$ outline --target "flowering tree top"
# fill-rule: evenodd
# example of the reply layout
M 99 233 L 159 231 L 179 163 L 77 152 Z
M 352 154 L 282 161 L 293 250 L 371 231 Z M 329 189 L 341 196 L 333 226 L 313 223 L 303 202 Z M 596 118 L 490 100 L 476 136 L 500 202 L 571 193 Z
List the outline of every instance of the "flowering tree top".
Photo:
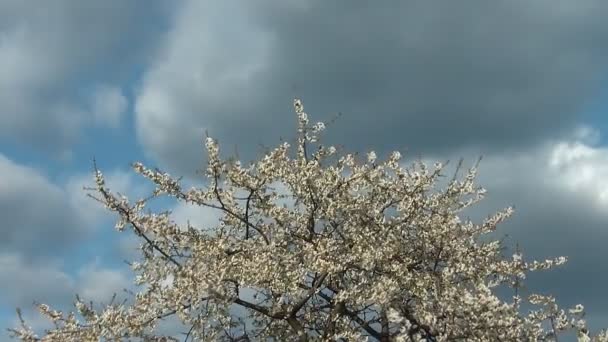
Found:
M 526 262 L 520 252 L 510 257 L 502 256 L 502 242 L 487 239 L 487 235 L 514 212 L 510 207 L 477 224 L 459 217 L 460 212 L 484 198 L 485 189 L 473 185 L 478 166 L 470 168 L 463 180 L 452 179 L 442 191 L 431 191 L 444 166 L 437 162 L 432 170 L 420 161 L 409 170 L 401 167 L 399 151 L 380 162 L 372 150 L 362 162 L 352 154 L 340 155 L 335 147 L 318 143 L 325 124 L 310 124 L 300 99 L 293 102 L 298 122 L 298 137 L 295 151 L 285 142 L 245 168 L 239 161 L 220 159 L 218 143 L 210 137 L 204 141 L 209 158 L 206 174 L 208 182 L 204 187 L 187 189 L 168 174 L 135 162 L 133 169 L 156 184 L 153 196 L 169 195 L 184 202 L 216 210 L 222 215 L 214 227 L 179 226 L 170 219 L 170 213 L 142 213 L 148 198 L 130 202 L 126 197 L 114 195 L 106 186 L 102 173 L 95 166 L 96 199 L 118 215 L 117 230 L 128 229 L 141 238 L 141 261 L 131 263 L 137 285 L 144 285 L 128 305 L 112 303 L 97 309 L 76 297 L 75 312 L 65 314 L 40 303 L 39 308 L 56 326 L 40 337 L 22 320 L 21 327 L 10 330 L 21 341 L 177 340 L 174 336 L 160 336 L 154 332 L 159 321 L 173 315 L 187 328 L 180 340 L 263 341 L 556 341 L 560 333 L 572 329 L 581 341 L 590 341 L 580 305 L 568 311 L 561 310 L 551 296 L 533 295 L 523 299 L 517 292 L 527 273 L 565 263 L 563 256 L 552 260 Z M 494 293 L 499 286 L 514 288 L 514 297 L 505 301 Z M 530 304 L 536 309 L 522 314 L 522 303 Z M 605 331 L 592 340 L 608 341 Z

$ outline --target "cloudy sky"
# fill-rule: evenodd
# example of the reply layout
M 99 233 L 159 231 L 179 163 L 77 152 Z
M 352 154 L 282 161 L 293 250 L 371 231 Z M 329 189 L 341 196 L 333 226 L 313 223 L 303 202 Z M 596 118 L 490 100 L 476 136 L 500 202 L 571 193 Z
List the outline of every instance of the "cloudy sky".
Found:
M 97 1 L 63 0 L 42 3 L 28 0 L 0 0 L 0 211 L 2 236 L 0 243 L 0 320 L 3 329 L 15 323 L 14 307 L 20 306 L 36 327 L 44 327 L 30 305 L 35 299 L 68 309 L 75 293 L 97 301 L 108 302 L 113 292 L 130 287 L 130 272 L 122 260 L 132 255 L 132 239 L 113 230 L 113 218 L 81 190 L 92 183 L 92 157 L 96 158 L 110 188 L 134 198 L 146 194 L 150 186 L 129 169 L 130 162 L 141 161 L 194 182 L 205 159 L 201 142 L 206 130 L 228 151 L 236 150 L 243 161 L 254 159 L 264 147 L 294 136 L 293 96 L 301 97 L 313 121 L 329 121 L 341 114 L 326 134 L 327 141 L 353 151 L 375 150 L 382 156 L 393 150 L 402 150 L 407 165 L 419 156 L 428 161 L 464 159 L 469 167 L 482 154 L 479 183 L 489 190 L 487 199 L 470 213 L 480 219 L 511 204 L 517 209 L 514 217 L 500 228 L 512 243 L 518 242 L 530 257 L 570 256 L 567 266 L 531 278 L 529 288 L 556 294 L 563 305 L 585 304 L 592 330 L 608 326 L 608 296 L 604 290 L 608 275 L 608 155 L 608 23 L 608 2 L 603 0 L 421 1 L 311 1 L 293 0 L 222 1 L 116 0 Z M 159 208 L 174 209 L 177 217 L 203 223 L 211 218 L 193 208 L 160 201 Z

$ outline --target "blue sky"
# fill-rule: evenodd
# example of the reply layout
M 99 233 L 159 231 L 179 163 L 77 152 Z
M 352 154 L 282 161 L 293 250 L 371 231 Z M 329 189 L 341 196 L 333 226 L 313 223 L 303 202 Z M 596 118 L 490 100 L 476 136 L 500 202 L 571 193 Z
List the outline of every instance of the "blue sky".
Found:
M 96 158 L 110 188 L 134 198 L 148 194 L 148 184 L 128 168 L 134 160 L 158 167 L 195 184 L 204 159 L 202 140 L 205 131 L 218 139 L 228 155 L 236 148 L 244 161 L 257 157 L 260 144 L 273 147 L 280 137 L 292 139 L 296 122 L 290 105 L 294 96 L 301 97 L 312 120 L 330 121 L 338 111 L 342 116 L 328 128 L 327 141 L 354 151 L 376 150 L 382 156 L 395 149 L 402 151 L 408 164 L 419 155 L 426 161 L 463 159 L 470 165 L 483 155 L 478 181 L 489 191 L 487 199 L 469 214 L 480 219 L 511 204 L 516 206 L 515 216 L 500 228 L 532 256 L 540 258 L 567 255 L 571 261 L 560 269 L 531 278 L 529 288 L 555 293 L 565 306 L 581 302 L 588 309 L 592 330 L 608 326 L 608 297 L 605 292 L 608 227 L 608 77 L 608 3 L 601 0 L 519 0 L 506 2 L 390 1 L 372 5 L 362 1 L 277 1 L 112 0 L 102 1 L 60 0 L 43 4 L 27 0 L 0 0 L 0 213 L 4 238 L 0 242 L 0 316 L 3 327 L 15 324 L 14 306 L 21 306 L 36 327 L 44 327 L 31 305 L 35 299 L 69 310 L 74 292 L 96 301 L 108 301 L 112 293 L 130 285 L 130 271 L 121 261 L 132 256 L 133 239 L 113 231 L 113 217 L 85 196 L 81 186 L 92 185 L 92 157 Z M 162 199 L 155 207 L 174 210 L 176 219 L 204 225 L 214 220 L 209 213 Z

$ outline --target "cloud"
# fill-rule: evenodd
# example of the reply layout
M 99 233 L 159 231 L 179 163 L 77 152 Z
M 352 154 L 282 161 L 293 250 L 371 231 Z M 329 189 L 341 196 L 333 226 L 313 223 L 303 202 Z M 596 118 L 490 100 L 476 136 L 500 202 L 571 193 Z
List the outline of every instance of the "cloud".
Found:
M 17 254 L 7 254 L 3 253 L 0 257 L 0 272 L 2 275 L 2 279 L 10 279 L 10 281 L 3 281 L 0 285 L 2 289 L 2 302 L 7 304 L 12 307 L 23 306 L 31 306 L 34 301 L 51 300 L 55 303 L 61 303 L 63 304 L 71 302 L 75 285 L 74 280 L 67 274 L 60 270 L 58 263 L 41 262 L 36 265 L 30 262 Z
M 561 177 L 560 182 L 556 185 L 570 192 L 583 193 L 589 197 L 589 203 L 593 205 L 597 210 L 604 210 L 608 208 L 608 179 L 605 178 L 608 173 L 608 151 L 604 148 L 594 148 L 583 143 L 577 142 L 561 143 L 556 146 L 551 156 L 550 165 L 554 173 L 558 173 Z
M 585 141 L 588 134 L 597 137 L 599 132 L 587 129 L 587 135 L 579 134 L 584 129 L 579 128 L 566 140 L 549 140 L 522 151 L 486 154 L 480 164 L 477 183 L 488 190 L 486 198 L 477 205 L 463 212 L 461 216 L 468 217 L 477 222 L 499 210 L 511 205 L 515 207 L 515 214 L 499 227 L 494 236 L 500 238 L 507 234 L 507 242 L 512 248 L 518 242 L 527 258 L 542 260 L 559 256 L 567 256 L 569 260 L 566 265 L 547 272 L 532 274 L 528 282 L 528 290 L 556 295 L 560 303 L 570 306 L 580 302 L 588 309 L 591 317 L 607 314 L 608 302 L 603 285 L 607 280 L 608 268 L 599 260 L 605 260 L 608 256 L 604 245 L 608 238 L 608 202 L 606 198 L 608 184 L 605 180 L 608 168 L 608 147 L 595 145 Z M 478 156 L 476 149 L 469 150 L 463 149 L 456 154 L 465 158 L 464 171 L 472 165 Z M 445 155 L 424 159 L 427 164 L 451 159 Z M 453 176 L 454 168 L 452 160 L 444 173 L 449 177 Z
M 31 257 L 58 253 L 65 247 L 86 236 L 91 230 L 88 222 L 79 210 L 78 206 L 72 207 L 67 200 L 67 195 L 62 188 L 50 182 L 45 175 L 32 168 L 18 164 L 0 154 L 0 172 L 3 176 L 0 180 L 0 216 L 3 217 L 2 228 L 3 236 L 0 240 L 0 248 L 6 252 L 20 252 Z
M 101 204 L 86 195 L 91 194 L 99 198 L 100 194 L 83 189 L 83 187 L 92 188 L 96 187 L 93 176 L 93 171 L 85 174 L 77 174 L 70 177 L 67 181 L 65 186 L 70 205 L 75 208 L 79 208 L 79 212 L 91 225 L 98 224 L 105 218 L 115 218 L 116 214 L 112 213 Z M 145 197 L 152 191 L 148 181 L 131 170 L 124 170 L 116 168 L 106 173 L 102 170 L 106 182 L 106 186 L 115 195 L 121 194 L 127 197 L 132 204 L 138 199 Z
M 79 293 L 81 297 L 98 303 L 102 302 L 107 303 L 115 293 L 120 297 L 124 297 L 123 289 L 133 288 L 132 283 L 132 276 L 121 270 L 105 268 L 97 261 L 81 268 L 78 275 L 79 283 Z
M 105 85 L 107 86 L 100 86 L 93 92 L 91 103 L 92 111 L 95 121 L 109 126 L 113 128 L 117 128 L 128 107 L 128 101 L 119 88 Z
M 50 7 L 27 1 L 1 1 L 0 6 L 0 103 L 0 138 L 9 139 L 40 148 L 46 151 L 62 152 L 81 136 L 81 130 L 85 125 L 95 123 L 100 117 L 100 110 L 107 110 L 107 116 L 102 122 L 114 124 L 117 118 L 116 112 L 124 111 L 122 101 L 118 95 L 103 91 L 105 85 L 119 84 L 129 80 L 137 63 L 144 63 L 152 45 L 151 40 L 158 31 L 157 26 L 164 20 L 158 11 L 167 9 L 160 0 L 147 2 L 145 7 L 137 6 L 141 2 L 105 1 L 101 3 L 86 3 L 75 0 L 59 0 Z M 98 88 L 95 100 L 109 100 L 113 105 L 106 103 L 100 107 L 100 102 L 86 103 L 87 88 Z
M 313 120 L 328 120 L 337 112 L 343 113 L 336 127 L 330 127 L 330 140 L 357 150 L 372 148 L 382 151 L 404 147 L 423 154 L 443 153 L 477 145 L 486 153 L 520 148 L 569 134 L 578 122 L 587 100 L 599 93 L 602 80 L 608 69 L 603 61 L 608 57 L 608 49 L 600 42 L 608 38 L 608 27 L 603 24 L 608 4 L 598 0 L 584 0 L 580 5 L 572 6 L 566 1 L 512 1 L 498 4 L 472 0 L 465 5 L 438 1 L 407 1 L 385 6 L 328 3 L 320 1 L 280 2 L 267 0 L 252 6 L 230 1 L 205 3 L 189 0 L 179 11 L 154 62 L 147 71 L 135 102 L 137 136 L 148 154 L 182 175 L 190 175 L 203 162 L 201 140 L 205 130 L 218 139 L 230 154 L 236 144 L 243 159 L 253 158 L 260 143 L 274 145 L 280 136 L 293 139 L 295 120 L 291 107 L 292 96 L 300 96 Z
M 251 83 L 271 56 L 267 53 L 271 35 L 251 25 L 246 9 L 249 5 L 231 1 L 208 3 L 189 1 L 179 11 L 175 24 L 163 45 L 158 59 L 147 73 L 136 103 L 137 136 L 146 148 L 147 153 L 164 161 L 168 158 L 182 166 L 200 166 L 202 142 L 205 129 L 215 130 L 214 124 L 224 125 L 226 120 L 250 121 L 243 114 L 256 99 L 258 93 Z M 214 122 L 211 112 L 224 118 Z M 225 14 L 230 16 L 231 24 L 225 25 Z M 190 157 L 195 157 L 190 161 L 186 161 Z
M 57 257 L 69 252 L 75 246 L 90 237 L 99 225 L 115 218 L 115 214 L 111 213 L 100 203 L 86 196 L 89 191 L 85 191 L 82 187 L 94 187 L 92 173 L 72 175 L 64 184 L 56 184 L 50 181 L 46 175 L 31 167 L 19 164 L 0 154 L 0 174 L 4 175 L 0 181 L 0 216 L 3 217 L 2 230 L 3 235 L 0 241 L 0 249 L 6 252 L 16 252 L 33 259 L 49 256 Z M 114 169 L 106 174 L 106 183 L 113 193 L 122 193 L 132 201 L 147 196 L 151 191 L 143 179 L 133 172 Z
M 132 277 L 121 269 L 110 269 L 102 267 L 97 260 L 82 266 L 76 275 L 71 275 L 63 271 L 60 263 L 54 262 L 40 261 L 33 263 L 15 253 L 1 253 L 0 258 L 0 278 L 11 280 L 0 283 L 0 301 L 5 305 L 9 306 L 12 311 L 15 307 L 19 307 L 23 310 L 26 321 L 36 331 L 41 332 L 45 329 L 52 327 L 52 324 L 38 313 L 32 304 L 36 302 L 48 304 L 54 308 L 66 312 L 75 310 L 71 304 L 74 300 L 77 292 L 84 301 L 93 301 L 96 305 L 109 303 L 114 293 L 117 293 L 117 301 L 125 297 L 123 289 L 127 288 L 133 290 Z M 6 327 L 17 327 L 19 323 L 16 314 L 9 322 L 5 322 Z
M 182 227 L 186 228 L 188 223 L 195 228 L 202 230 L 207 230 L 215 228 L 219 224 L 219 220 L 222 216 L 221 211 L 216 209 L 179 202 L 173 209 L 171 217 L 176 223 Z
M 57 305 L 66 305 L 73 301 L 77 292 L 83 299 L 91 300 L 97 303 L 109 301 L 114 293 L 120 294 L 123 288 L 129 288 L 132 282 L 130 275 L 121 270 L 104 268 L 97 260 L 80 267 L 75 277 L 62 270 L 62 264 L 58 262 L 38 261 L 33 263 L 18 254 L 1 254 L 0 259 L 0 269 L 3 279 L 11 279 L 11 282 L 3 282 L 1 286 L 3 302 L 13 306 L 29 306 L 35 301 L 44 302 L 49 301 Z

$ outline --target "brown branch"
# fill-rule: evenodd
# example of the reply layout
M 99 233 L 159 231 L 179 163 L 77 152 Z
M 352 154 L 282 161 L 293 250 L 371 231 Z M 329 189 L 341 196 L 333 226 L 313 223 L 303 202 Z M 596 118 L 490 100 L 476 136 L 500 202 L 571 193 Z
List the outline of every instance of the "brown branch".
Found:
M 254 195 L 254 190 L 250 190 L 250 193 L 248 197 L 247 198 L 245 212 L 245 219 L 248 223 L 249 221 L 249 213 L 250 203 L 253 193 Z M 245 240 L 249 239 L 249 227 L 250 226 L 246 225 Z
M 389 330 L 389 323 L 388 318 L 386 312 L 387 311 L 383 308 L 380 315 L 381 331 L 380 335 L 381 335 L 380 341 L 383 342 L 388 342 L 389 340 L 390 335 Z
M 413 325 L 409 333 L 412 335 L 418 331 L 423 330 L 427 338 L 434 340 L 437 333 L 435 332 L 431 326 L 424 324 L 420 323 L 413 315 L 410 310 L 406 308 L 403 312 L 405 318 Z
M 298 321 L 296 317 L 288 316 L 286 319 L 288 323 L 297 334 L 298 336 L 298 341 L 303 342 L 309 341 L 308 340 L 308 338 L 301 323 Z
M 206 206 L 222 210 L 236 218 L 240 221 L 244 223 L 246 227 L 250 227 L 258 232 L 262 237 L 266 243 L 266 244 L 270 244 L 268 237 L 257 227 L 249 222 L 248 219 L 242 217 L 238 215 L 228 208 L 227 208 L 222 200 L 218 187 L 218 177 L 217 172 L 214 176 L 214 192 L 218 201 L 221 205 L 219 207 L 214 205 L 203 203 L 202 204 Z M 185 199 L 185 196 L 182 197 Z
M 380 333 L 370 326 L 368 322 L 360 318 L 357 313 L 348 310 L 345 305 L 342 313 L 351 318 L 355 322 L 371 336 L 379 340 L 381 336 Z M 334 305 L 334 299 L 327 295 L 322 292 L 318 292 L 318 295 L 326 301 L 333 307 Z M 299 284 L 300 288 L 310 289 L 309 287 L 303 284 Z
M 297 302 L 291 310 L 289 314 L 290 317 L 295 317 L 297 313 L 310 299 L 315 293 L 317 289 L 321 286 L 328 274 L 329 273 L 325 272 L 320 275 L 320 277 L 315 281 L 313 281 L 312 287 L 309 288 L 307 294 Z
M 346 307 L 344 302 L 340 301 L 333 307 L 326 321 L 323 335 L 323 339 L 327 339 L 334 334 L 335 330 L 336 317 L 338 317 L 344 314 Z
M 285 317 L 285 313 L 284 312 L 272 313 L 268 308 L 237 298 L 234 300 L 234 304 L 235 303 L 242 306 L 256 311 L 268 317 L 281 320 L 286 318 Z
M 116 204 L 113 209 L 117 211 L 123 216 L 124 216 L 134 229 L 136 231 L 137 235 L 143 237 L 146 242 L 154 249 L 158 251 L 161 254 L 168 260 L 174 264 L 179 268 L 183 266 L 172 257 L 158 246 L 155 242 L 151 240 L 133 220 L 130 214 L 130 211 Z M 98 191 L 102 193 L 106 202 L 111 202 L 110 199 L 115 200 L 115 198 L 106 191 L 103 187 L 99 187 Z M 96 174 L 99 172 L 95 160 L 94 161 L 94 167 Z

